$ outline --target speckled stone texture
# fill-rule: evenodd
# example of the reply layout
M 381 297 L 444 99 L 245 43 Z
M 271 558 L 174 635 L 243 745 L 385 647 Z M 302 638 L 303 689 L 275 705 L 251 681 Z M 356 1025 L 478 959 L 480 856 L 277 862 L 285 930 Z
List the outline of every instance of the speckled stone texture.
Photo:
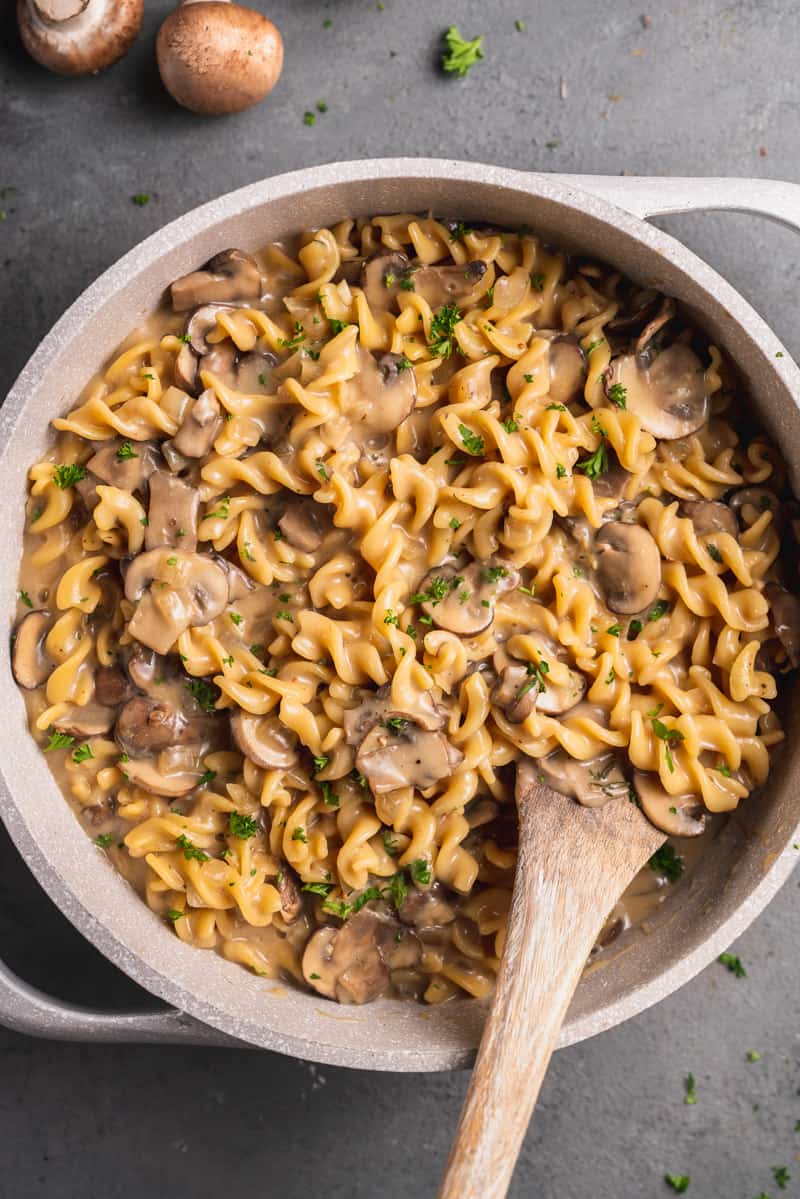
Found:
M 646 29 L 640 4 L 462 3 L 354 0 L 259 3 L 285 34 L 285 75 L 272 98 L 248 114 L 221 120 L 197 118 L 176 108 L 161 90 L 152 52 L 155 30 L 170 4 L 148 0 L 145 27 L 129 58 L 98 79 L 68 81 L 49 76 L 23 57 L 7 5 L 0 19 L 0 188 L 15 188 L 0 197 L 0 305 L 5 333 L 0 346 L 0 395 L 57 316 L 94 276 L 147 233 L 202 201 L 268 174 L 318 162 L 393 154 L 439 155 L 566 172 L 758 175 L 800 180 L 797 63 L 800 35 L 789 0 L 660 4 Z M 385 1076 L 314 1067 L 263 1052 L 55 1045 L 0 1032 L 0 1198 L 138 1199 L 144 1191 L 200 1199 L 230 1192 L 296 1199 L 309 1193 L 354 1199 L 432 1196 L 466 1084 L 465 1075 Z M 738 946 L 749 976 L 739 981 L 717 964 L 680 992 L 626 1026 L 557 1054 L 510 1193 L 517 1199 L 656 1199 L 670 1194 L 663 1173 L 691 1174 L 690 1194 L 707 1199 L 754 1199 L 761 1192 L 778 1197 L 771 1167 L 784 1164 L 795 1176 L 785 1194 L 800 1187 L 798 933 L 797 883 L 792 880 Z M 0 955 L 29 980 L 71 1000 L 124 1005 L 149 1001 L 84 943 L 48 904 L 3 836 L 0 840 Z M 798 355 L 796 237 L 744 216 L 702 216 L 664 222 L 748 296 Z M 465 34 L 487 33 L 486 57 L 463 82 L 441 79 L 434 70 L 438 36 L 454 20 Z M 683 1105 L 683 1079 L 690 1070 L 697 1079 L 698 1103 Z M 302 115 L 320 99 L 330 107 L 308 128 Z M 145 208 L 130 201 L 140 191 L 153 197 Z

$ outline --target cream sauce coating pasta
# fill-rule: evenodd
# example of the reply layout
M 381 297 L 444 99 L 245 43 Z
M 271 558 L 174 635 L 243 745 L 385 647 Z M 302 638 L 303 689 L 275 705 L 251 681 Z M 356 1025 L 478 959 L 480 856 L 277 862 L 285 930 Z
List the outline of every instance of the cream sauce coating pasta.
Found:
M 128 339 L 55 428 L 51 450 L 31 468 L 13 660 L 34 734 L 83 826 L 177 936 L 270 977 L 286 977 L 340 1002 L 365 1002 L 387 992 L 431 1001 L 490 994 L 503 945 L 516 856 L 515 763 L 530 755 L 551 785 L 590 805 L 626 791 L 670 837 L 695 837 L 695 858 L 725 814 L 767 779 L 771 751 L 784 736 L 771 702 L 798 655 L 800 624 L 792 574 L 796 510 L 779 453 L 750 422 L 735 371 L 671 300 L 630 283 L 611 268 L 545 247 L 535 235 L 403 214 L 345 221 L 248 253 L 227 249 L 173 285 L 162 309 Z M 602 945 L 660 901 L 686 855 L 673 840 L 606 925 Z

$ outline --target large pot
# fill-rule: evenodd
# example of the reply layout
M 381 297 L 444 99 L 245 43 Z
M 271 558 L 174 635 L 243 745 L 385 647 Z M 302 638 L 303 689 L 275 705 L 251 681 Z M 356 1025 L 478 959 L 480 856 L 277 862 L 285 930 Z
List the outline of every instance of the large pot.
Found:
M 750 386 L 762 423 L 787 456 L 797 492 L 800 463 L 800 373 L 764 322 L 722 278 L 680 244 L 642 219 L 649 215 L 700 208 L 731 208 L 762 213 L 800 230 L 800 186 L 744 180 L 656 180 L 536 175 L 472 164 L 432 160 L 386 160 L 325 166 L 291 173 L 241 189 L 182 216 L 127 254 L 79 298 L 40 345 L 9 394 L 0 417 L 0 527 L 4 530 L 0 611 L 13 612 L 27 469 L 46 442 L 49 419 L 67 407 L 125 334 L 157 304 L 166 285 L 225 245 L 253 249 L 281 235 L 358 214 L 432 209 L 437 214 L 531 227 L 544 237 L 610 262 L 638 281 L 678 297 L 716 342 L 726 348 Z M 131 978 L 173 1007 L 160 1013 L 122 1015 L 69 1008 L 30 988 L 0 967 L 0 1022 L 41 1035 L 67 1038 L 244 1042 L 320 1062 L 385 1070 L 429 1071 L 469 1065 L 480 1036 L 484 1008 L 466 998 L 437 1008 L 390 1000 L 348 1009 L 254 976 L 221 957 L 186 946 L 154 916 L 86 837 L 58 790 L 27 729 L 22 699 L 11 679 L 7 642 L 3 638 L 1 668 L 5 681 L 4 717 L 0 731 L 0 809 L 9 832 L 40 883 L 77 928 Z M 792 867 L 800 822 L 800 704 L 788 703 L 788 738 L 764 795 L 747 801 L 717 838 L 689 883 L 676 887 L 652 921 L 652 931 L 627 933 L 609 963 L 584 975 L 562 1031 L 560 1045 L 581 1040 L 635 1015 L 693 977 L 751 922 L 786 879 Z

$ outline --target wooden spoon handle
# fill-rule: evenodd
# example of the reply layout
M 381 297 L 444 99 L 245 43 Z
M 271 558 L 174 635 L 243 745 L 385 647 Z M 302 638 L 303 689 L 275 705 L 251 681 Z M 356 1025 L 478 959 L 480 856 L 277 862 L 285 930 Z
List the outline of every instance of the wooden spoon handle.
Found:
M 564 822 L 559 829 L 560 805 L 549 800 L 540 805 L 530 801 L 520 806 L 519 858 L 505 946 L 494 998 L 438 1199 L 501 1199 L 506 1195 L 519 1151 L 565 1014 L 588 956 L 607 915 L 632 877 L 664 838 L 652 829 L 641 852 L 613 854 L 598 870 L 597 854 L 608 853 L 602 837 L 564 837 L 577 805 L 564 799 Z

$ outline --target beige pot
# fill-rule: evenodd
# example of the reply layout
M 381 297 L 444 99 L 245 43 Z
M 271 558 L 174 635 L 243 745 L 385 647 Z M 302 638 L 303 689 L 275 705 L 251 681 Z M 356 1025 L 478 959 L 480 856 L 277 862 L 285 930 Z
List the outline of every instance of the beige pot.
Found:
M 723 279 L 679 243 L 646 223 L 645 216 L 701 208 L 730 208 L 759 213 L 800 229 L 800 186 L 745 180 L 656 180 L 535 175 L 485 166 L 434 160 L 382 160 L 311 168 L 255 184 L 189 212 L 127 254 L 78 299 L 40 345 L 12 390 L 0 415 L 0 525 L 4 530 L 0 610 L 13 612 L 27 468 L 45 444 L 49 419 L 65 408 L 130 328 L 154 308 L 168 283 L 227 245 L 252 249 L 288 232 L 326 224 L 353 214 L 426 210 L 467 220 L 480 218 L 508 226 L 527 224 L 546 238 L 609 261 L 634 279 L 680 298 L 713 339 L 727 349 L 748 382 L 763 424 L 788 457 L 797 493 L 800 461 L 800 373 L 765 323 Z M 247 1043 L 320 1062 L 384 1070 L 438 1070 L 469 1065 L 480 1036 L 484 1009 L 475 1001 L 461 999 L 436 1008 L 385 999 L 362 1008 L 346 1008 L 254 976 L 216 955 L 187 947 L 152 914 L 89 841 L 56 788 L 45 762 L 28 733 L 22 701 L 11 677 L 6 643 L 2 648 L 6 703 L 0 735 L 0 810 L 10 834 L 42 886 L 78 929 L 130 977 L 173 1007 L 161 1013 L 123 1015 L 70 1008 L 28 987 L 0 965 L 0 1022 L 23 1031 L 56 1038 Z M 786 879 L 794 863 L 800 832 L 800 753 L 795 704 L 787 703 L 788 737 L 765 794 L 751 798 L 726 826 L 687 885 L 677 886 L 653 920 L 651 933 L 626 933 L 609 964 L 584 976 L 563 1028 L 560 1045 L 581 1040 L 635 1015 L 693 977 L 751 922 Z

